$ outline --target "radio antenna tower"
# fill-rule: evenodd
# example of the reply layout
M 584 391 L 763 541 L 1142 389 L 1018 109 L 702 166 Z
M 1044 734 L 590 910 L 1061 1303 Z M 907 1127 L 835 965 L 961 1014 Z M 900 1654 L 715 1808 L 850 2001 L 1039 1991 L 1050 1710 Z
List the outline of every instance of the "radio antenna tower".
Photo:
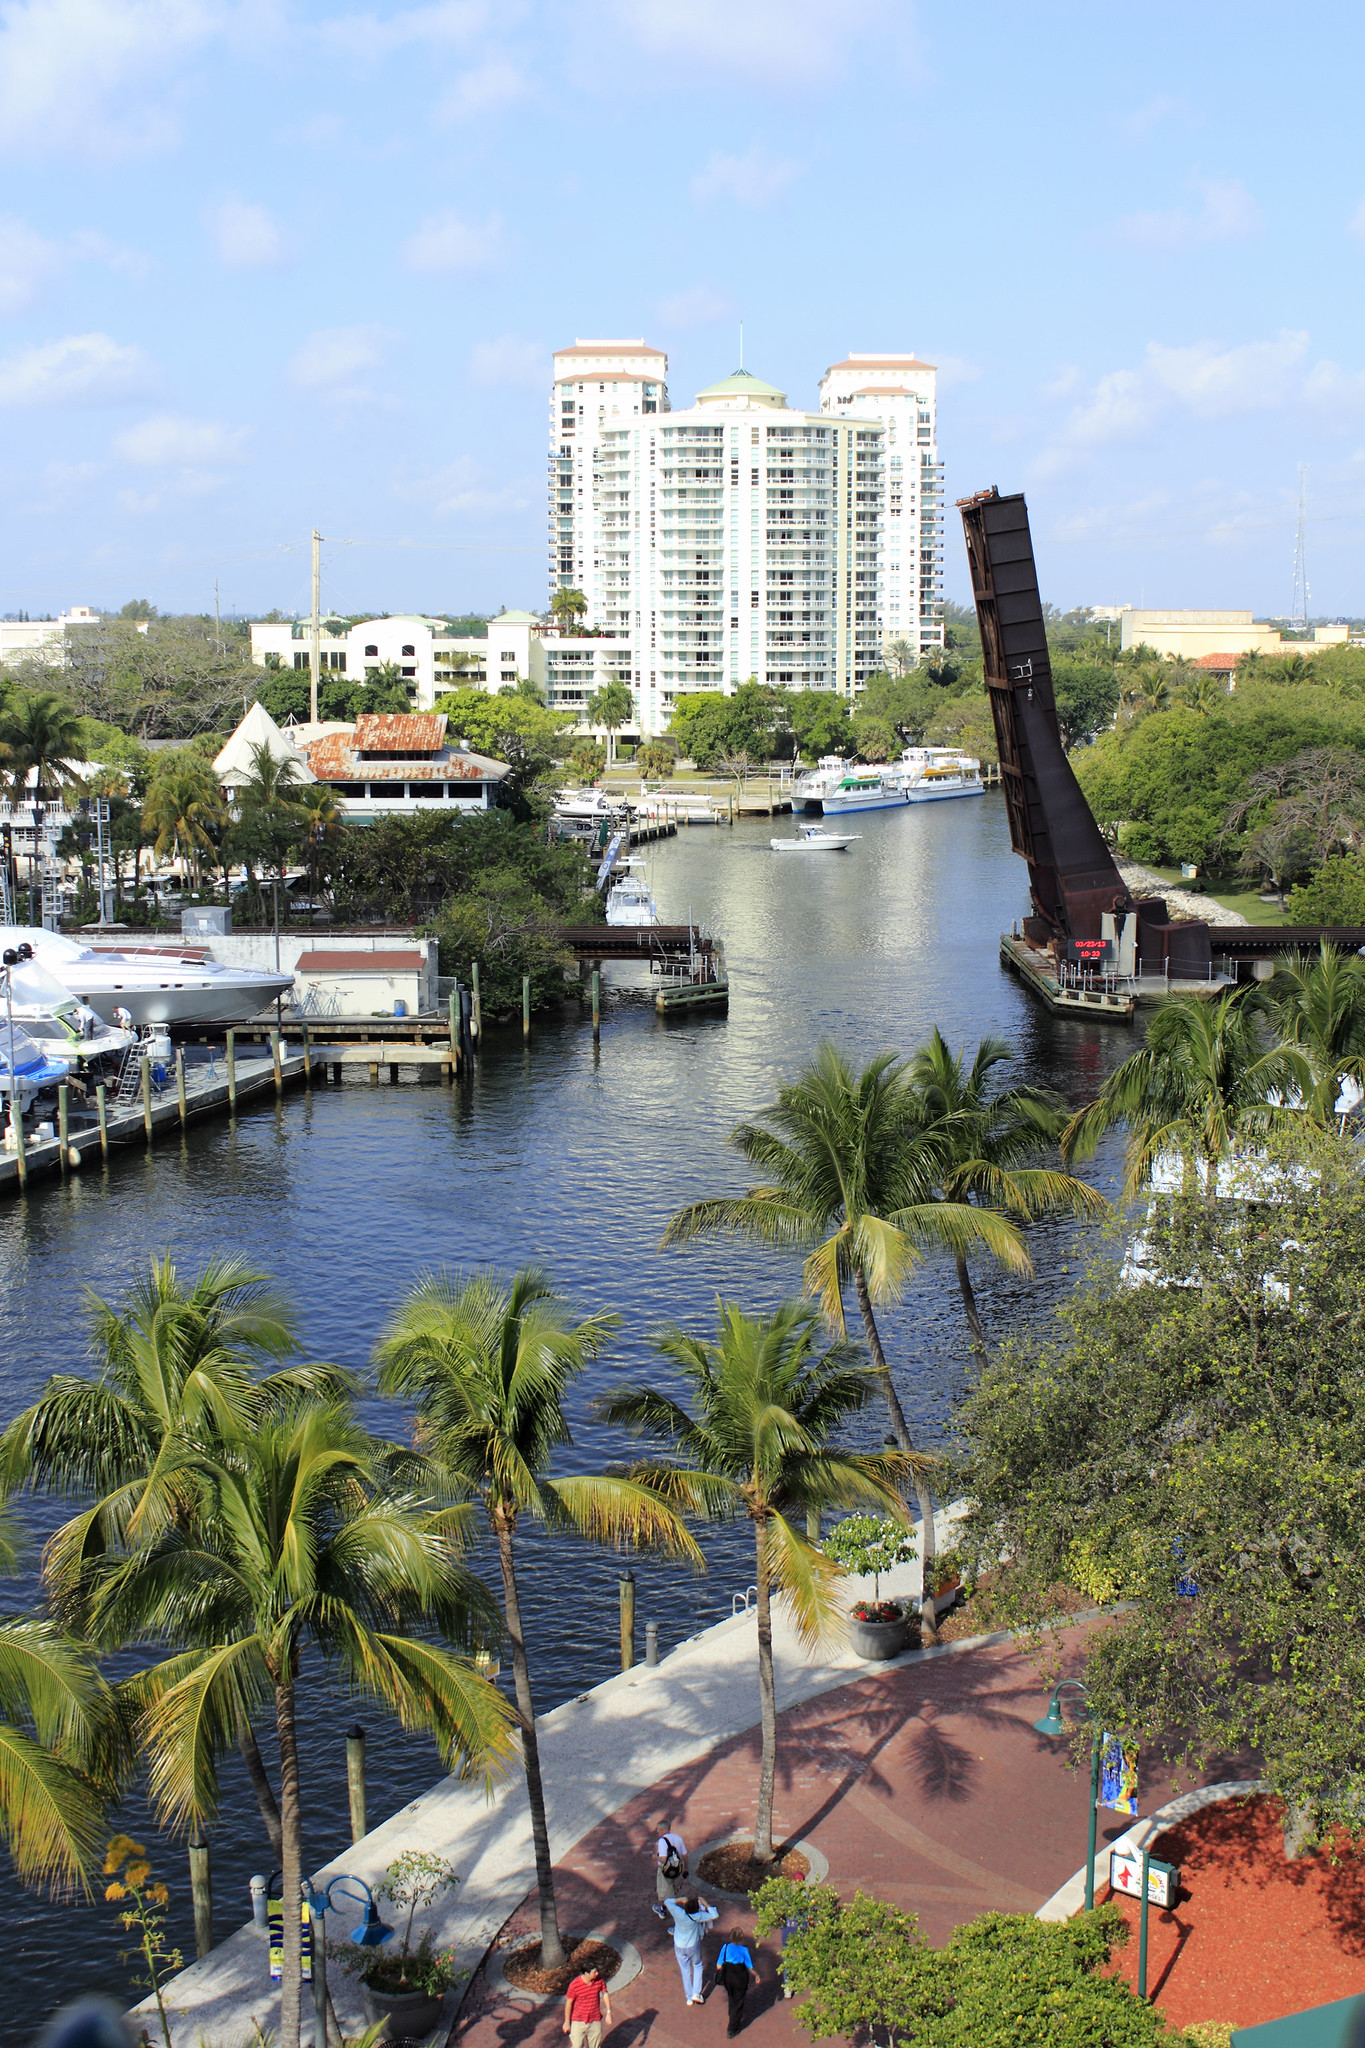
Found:
M 1301 464 L 1299 468 L 1298 510 L 1291 619 L 1307 628 L 1309 612 L 1309 589 L 1306 566 L 1306 466 Z

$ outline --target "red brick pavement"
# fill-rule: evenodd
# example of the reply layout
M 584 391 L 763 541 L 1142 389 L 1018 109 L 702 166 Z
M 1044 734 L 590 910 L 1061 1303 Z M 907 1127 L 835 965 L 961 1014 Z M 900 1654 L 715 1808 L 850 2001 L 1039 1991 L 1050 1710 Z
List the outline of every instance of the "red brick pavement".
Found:
M 1088 1775 L 1071 1768 L 1068 1747 L 1033 1732 L 1049 1692 L 1040 1666 L 1013 1644 L 1001 1642 L 879 1671 L 780 1715 L 776 1821 L 788 1839 L 809 1838 L 828 1856 L 831 1879 L 847 1894 L 860 1887 L 917 1914 L 926 1937 L 938 1944 L 957 1925 L 987 1910 L 1033 1911 L 1085 1861 Z M 654 1837 L 665 1826 L 679 1829 L 690 1846 L 753 1825 L 759 1732 L 751 1730 L 665 1778 L 592 1830 L 557 1869 L 562 1927 L 623 1936 L 640 1948 L 645 1970 L 613 2000 L 612 2048 L 695 2048 L 725 2036 L 724 1995 L 697 2009 L 684 2005 L 669 1934 L 651 1913 Z M 455 2034 L 462 2048 L 556 2048 L 562 2008 L 493 1995 L 480 1974 L 466 1999 Z M 750 1996 L 749 2016 L 766 2048 L 807 2042 L 780 1996 L 772 1942 L 758 1959 L 761 1988 Z M 503 1935 L 539 1931 L 529 1898 L 507 1924 Z M 1114 1838 L 1132 1824 L 1119 1815 L 1100 1815 L 1100 1839 Z M 1064 1669 L 1076 1668 L 1084 1631 L 1063 1637 Z M 752 1926 L 751 1914 L 724 1908 L 717 1930 Z M 1168 1786 L 1153 1784 L 1149 1808 L 1171 1795 Z M 714 1935 L 706 1941 L 707 1976 L 717 1945 Z

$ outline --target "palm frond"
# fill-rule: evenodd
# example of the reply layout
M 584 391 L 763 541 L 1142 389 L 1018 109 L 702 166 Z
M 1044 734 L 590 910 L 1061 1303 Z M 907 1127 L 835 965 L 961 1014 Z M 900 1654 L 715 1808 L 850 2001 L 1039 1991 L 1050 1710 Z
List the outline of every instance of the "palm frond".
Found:
M 633 1477 L 601 1475 L 567 1477 L 546 1482 L 545 1490 L 559 1501 L 569 1522 L 579 1534 L 596 1543 L 619 1550 L 648 1550 L 688 1562 L 696 1571 L 705 1568 L 700 1548 L 670 1503 L 661 1494 Z

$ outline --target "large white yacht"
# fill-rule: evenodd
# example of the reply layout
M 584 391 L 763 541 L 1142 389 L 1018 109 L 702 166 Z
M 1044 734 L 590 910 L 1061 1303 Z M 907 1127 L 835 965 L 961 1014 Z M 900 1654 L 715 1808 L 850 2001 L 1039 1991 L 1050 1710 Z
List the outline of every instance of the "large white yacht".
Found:
M 905 749 L 898 763 L 882 771 L 892 785 L 902 789 L 908 802 L 924 802 L 984 794 L 979 760 L 951 748 L 911 747 Z
M 207 957 L 201 949 L 173 946 L 124 951 L 97 949 L 69 936 L 34 927 L 0 926 L 0 947 L 7 949 L 30 945 L 34 959 L 75 997 L 111 1025 L 123 1022 L 116 1013 L 124 1011 L 130 1024 L 217 1025 L 244 1021 L 261 1013 L 293 987 L 293 975 L 224 965 Z
M 860 811 L 904 806 L 908 800 L 907 793 L 890 779 L 891 771 L 879 765 L 848 768 L 841 778 L 826 789 L 821 800 L 825 817 Z

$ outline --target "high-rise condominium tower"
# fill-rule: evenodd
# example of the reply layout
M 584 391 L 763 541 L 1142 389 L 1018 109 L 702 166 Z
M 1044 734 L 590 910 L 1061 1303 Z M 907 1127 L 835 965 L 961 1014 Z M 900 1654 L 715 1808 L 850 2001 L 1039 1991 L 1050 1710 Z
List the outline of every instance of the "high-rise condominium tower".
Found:
M 851 359 L 825 375 L 820 412 L 793 411 L 783 392 L 742 369 L 701 391 L 690 411 L 669 411 L 663 356 L 640 341 L 578 343 L 556 355 L 551 467 L 552 586 L 583 590 L 590 624 L 622 638 L 616 672 L 632 687 L 640 733 L 664 731 L 680 691 L 734 688 L 751 677 L 784 687 L 834 689 L 849 700 L 886 659 L 885 647 L 904 639 L 913 652 L 943 636 L 936 598 L 939 499 L 932 372 L 912 357 Z M 890 364 L 915 367 L 909 398 L 881 374 L 870 397 L 862 388 Z

